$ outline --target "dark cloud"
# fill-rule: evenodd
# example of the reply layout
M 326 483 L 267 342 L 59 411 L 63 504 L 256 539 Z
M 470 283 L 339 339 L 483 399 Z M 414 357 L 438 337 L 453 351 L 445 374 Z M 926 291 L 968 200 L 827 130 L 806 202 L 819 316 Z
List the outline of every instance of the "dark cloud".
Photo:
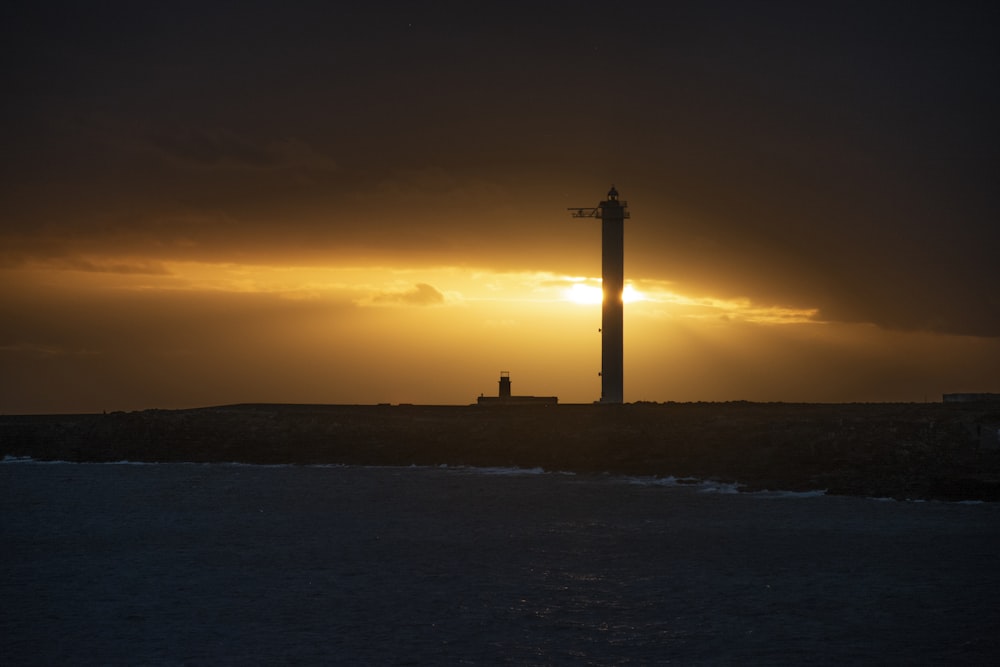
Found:
M 158 262 L 141 261 L 135 262 L 99 262 L 91 261 L 80 258 L 70 258 L 60 262 L 50 263 L 51 268 L 100 273 L 109 273 L 129 275 L 169 275 L 172 273 L 164 266 Z
M 266 2 L 163 8 L 112 2 L 84 11 L 74 3 L 16 6 L 5 21 L 6 52 L 0 242 L 8 255 L 45 247 L 66 262 L 121 271 L 144 266 L 114 255 L 143 256 L 149 268 L 169 259 L 306 262 L 381 259 L 597 274 L 598 229 L 564 217 L 565 206 L 594 206 L 613 181 L 631 203 L 626 271 L 706 294 L 817 309 L 826 320 L 875 323 L 886 328 L 1000 336 L 998 233 L 1000 66 L 995 40 L 999 13 L 991 3 L 769 3 L 765 6 L 734 2 L 599 5 L 586 3 L 438 3 L 383 9 L 307 3 L 284 8 Z
M 199 129 L 188 128 L 181 130 L 177 130 L 169 134 L 161 133 L 152 137 L 152 144 L 172 158 L 202 166 L 232 165 L 253 168 L 266 168 L 275 166 L 278 162 L 278 156 L 253 142 L 242 139 L 226 132 L 211 132 Z
M 338 172 L 342 169 L 333 158 L 300 140 L 288 137 L 270 140 L 242 137 L 225 130 L 212 130 L 196 127 L 176 127 L 156 131 L 148 138 L 151 146 L 169 160 L 185 165 L 206 169 L 243 169 L 272 171 L 277 170 L 328 171 Z
M 8 235 L 6 247 L 0 251 L 0 269 L 13 269 L 26 267 L 101 273 L 129 275 L 170 275 L 170 272 L 163 263 L 154 259 L 119 257 L 107 258 L 100 248 L 101 242 L 92 243 L 89 247 L 82 247 L 78 241 L 32 238 L 26 238 L 22 235 Z M 97 259 L 85 256 L 88 251 L 97 255 Z

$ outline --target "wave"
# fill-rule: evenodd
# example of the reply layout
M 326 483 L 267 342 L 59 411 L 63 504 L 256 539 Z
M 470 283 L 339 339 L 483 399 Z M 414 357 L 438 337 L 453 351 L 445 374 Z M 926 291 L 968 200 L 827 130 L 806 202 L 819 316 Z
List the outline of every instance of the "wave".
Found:
M 436 467 L 437 469 L 476 474 L 495 476 L 519 476 L 532 475 L 555 474 L 565 474 L 572 475 L 575 473 L 552 473 L 540 467 L 527 468 L 513 467 L 501 467 L 451 466 L 447 464 L 442 464 Z
M 453 474 L 518 477 L 548 475 L 600 479 L 608 483 L 618 483 L 669 488 L 686 488 L 699 493 L 727 495 L 739 495 L 763 498 L 788 499 L 807 499 L 827 496 L 826 489 L 798 491 L 776 489 L 748 490 L 742 483 L 692 477 L 660 476 L 624 476 L 605 473 L 601 475 L 580 474 L 568 471 L 549 470 L 539 467 L 524 468 L 513 466 L 477 466 L 441 464 L 437 465 L 378 465 L 362 466 L 346 464 L 297 464 L 293 463 L 265 464 L 237 462 L 156 462 L 123 460 L 106 462 L 77 462 L 61 460 L 42 460 L 27 456 L 4 455 L 0 460 L 0 465 L 60 465 L 169 466 L 209 466 L 271 468 L 364 468 L 368 469 L 440 471 Z M 911 499 L 899 500 L 888 497 L 868 497 L 875 502 L 906 502 L 913 503 L 932 502 L 922 499 Z M 960 504 L 984 504 L 983 500 L 961 500 L 957 501 L 936 501 Z

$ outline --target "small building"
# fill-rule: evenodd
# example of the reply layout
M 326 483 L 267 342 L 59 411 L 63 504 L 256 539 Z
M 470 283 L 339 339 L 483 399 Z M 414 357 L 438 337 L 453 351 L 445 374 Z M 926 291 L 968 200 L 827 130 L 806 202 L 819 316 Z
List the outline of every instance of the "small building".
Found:
M 488 396 L 480 395 L 477 400 L 478 405 L 496 406 L 497 405 L 526 405 L 530 404 L 549 405 L 557 404 L 558 400 L 556 396 L 520 396 L 512 395 L 510 375 L 509 371 L 501 371 L 500 375 L 498 396 Z

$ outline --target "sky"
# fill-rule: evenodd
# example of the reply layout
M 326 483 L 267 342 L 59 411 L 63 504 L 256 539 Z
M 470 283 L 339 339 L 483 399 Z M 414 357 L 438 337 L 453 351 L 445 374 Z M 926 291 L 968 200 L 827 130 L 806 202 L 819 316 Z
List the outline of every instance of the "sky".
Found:
M 938 401 L 944 392 L 1000 392 L 1000 41 L 1000 8 L 989 2 L 430 2 L 244 2 L 6 2 L 0 11 L 3 99 L 0 117 L 0 413 L 96 412 L 257 402 L 465 404 L 496 393 L 499 371 L 510 371 L 514 394 L 557 395 L 561 403 L 591 402 L 600 396 L 600 222 L 572 218 L 566 208 L 597 206 L 614 183 L 631 214 L 625 233 L 625 401 Z

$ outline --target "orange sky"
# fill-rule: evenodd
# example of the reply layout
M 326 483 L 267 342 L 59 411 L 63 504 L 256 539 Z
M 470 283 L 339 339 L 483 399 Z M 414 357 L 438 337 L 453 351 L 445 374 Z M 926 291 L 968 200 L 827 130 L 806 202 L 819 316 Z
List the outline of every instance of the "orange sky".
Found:
M 590 402 L 600 395 L 600 307 L 578 302 L 583 287 L 600 284 L 600 222 L 570 218 L 566 207 L 595 206 L 614 182 L 633 215 L 626 223 L 626 279 L 636 294 L 625 310 L 625 400 L 924 401 L 952 391 L 1000 392 L 1000 291 L 997 175 L 995 11 L 973 2 L 963 11 L 907 3 L 906 12 L 780 3 L 756 9 L 732 2 L 680 4 L 669 11 L 624 2 L 612 20 L 604 6 L 562 2 L 522 12 L 508 3 L 389 11 L 251 2 L 237 9 L 145 8 L 114 2 L 86 12 L 68 2 L 57 13 L 18 5 L 6 23 L 5 158 L 0 192 L 0 413 L 170 408 L 251 401 L 357 403 L 467 403 L 496 391 L 499 371 L 510 371 L 515 393 L 559 396 L 561 402 Z
M 539 272 L 502 273 L 469 267 L 309 267 L 164 263 L 164 274 L 142 275 L 46 268 L 5 270 L 5 311 L 18 316 L 5 328 L 21 342 L 4 345 L 3 401 L 9 412 L 85 411 L 193 406 L 248 401 L 359 403 L 467 403 L 481 393 L 494 394 L 499 370 L 510 370 L 516 392 L 559 396 L 562 402 L 589 402 L 599 394 L 600 306 L 575 302 L 574 285 L 598 285 L 598 279 Z M 996 338 L 890 331 L 872 325 L 821 322 L 811 310 L 680 294 L 670 284 L 634 279 L 638 300 L 626 305 L 625 400 L 922 401 L 954 388 L 990 389 L 1000 348 Z M 594 238 L 595 265 L 599 240 Z

